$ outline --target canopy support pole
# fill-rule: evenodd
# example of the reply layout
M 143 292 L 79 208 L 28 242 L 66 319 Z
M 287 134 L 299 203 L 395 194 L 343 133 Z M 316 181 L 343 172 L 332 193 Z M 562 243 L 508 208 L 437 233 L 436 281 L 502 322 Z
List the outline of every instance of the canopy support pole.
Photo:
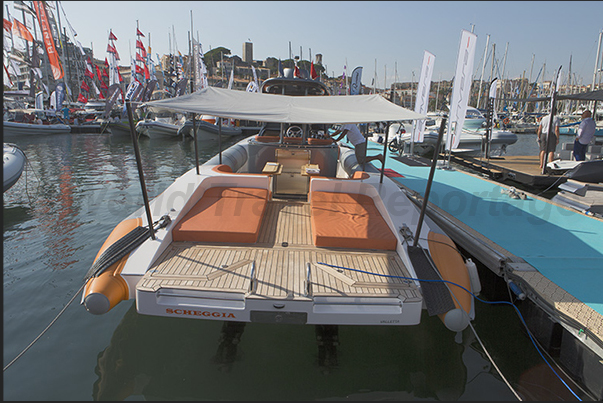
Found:
M 138 145 L 135 126 L 134 127 L 133 115 L 131 107 L 131 101 L 127 98 L 126 103 L 131 136 L 133 143 L 136 159 L 140 183 L 146 212 L 150 235 L 150 236 L 154 241 L 156 239 L 154 233 L 153 222 L 150 208 L 149 201 L 144 179 L 144 175 L 142 167 L 141 157 Z
M 431 187 L 433 180 L 434 175 L 437 164 L 439 153 L 434 153 L 433 159 L 424 196 L 419 219 L 416 231 L 414 240 L 413 247 L 417 247 L 421 230 L 421 229 L 425 214 L 429 197 Z M 445 115 L 442 120 L 436 145 L 436 150 L 439 150 L 442 141 L 444 130 L 445 125 L 447 117 Z
M 220 117 L 218 117 L 218 131 L 219 151 L 219 163 L 222 164 L 222 118 Z
M 381 170 L 380 179 L 380 183 L 383 183 L 383 179 L 385 167 L 385 164 L 387 149 L 388 140 L 389 130 L 391 122 L 388 121 L 385 130 L 385 136 L 384 145 L 383 158 Z
M 196 174 L 198 175 L 200 174 L 199 167 L 198 149 L 197 136 L 196 113 L 193 113 L 192 116 L 193 133 L 194 145 L 195 154 L 196 168 Z

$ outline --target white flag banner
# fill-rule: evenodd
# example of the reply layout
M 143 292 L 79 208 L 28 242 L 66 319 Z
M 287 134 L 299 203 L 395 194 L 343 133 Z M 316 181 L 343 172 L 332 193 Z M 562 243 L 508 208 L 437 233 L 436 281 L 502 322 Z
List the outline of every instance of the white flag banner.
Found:
M 56 110 L 57 102 L 57 96 L 56 91 L 53 91 L 50 96 L 49 100 L 50 104 L 50 109 L 52 110 Z
M 251 65 L 254 79 L 255 83 L 256 86 L 258 90 L 256 90 L 256 93 L 259 89 L 259 82 L 257 76 L 256 71 L 253 65 Z
M 259 92 L 259 88 L 256 83 L 255 81 L 252 81 L 247 85 L 246 90 L 248 92 Z
M 457 64 L 451 97 L 451 102 L 450 115 L 448 125 L 446 145 L 446 150 L 457 148 L 460 141 L 460 137 L 464 123 L 472 81 L 472 76 L 474 57 L 477 39 L 477 35 L 463 29 L 461 36 Z
M 360 65 L 353 70 L 351 77 L 350 90 L 350 95 L 358 95 L 360 94 L 361 86 L 362 86 L 361 82 L 362 70 L 363 69 Z
M 35 108 L 38 109 L 44 109 L 43 100 L 43 92 L 39 91 L 41 92 L 37 92 L 35 98 Z
M 494 79 L 490 86 L 489 93 L 489 98 L 493 99 L 494 100 L 496 99 L 497 85 L 498 79 Z M 497 118 L 496 110 L 494 109 L 492 112 L 493 120 L 496 120 Z
M 497 83 L 498 79 L 496 79 L 491 83 L 489 91 L 489 97 L 495 99 L 496 97 L 497 87 Z
M 429 95 L 433 70 L 435 61 L 435 56 L 429 52 L 425 50 L 418 86 L 415 107 L 415 112 L 425 115 L 428 111 Z M 412 141 L 418 143 L 423 142 L 424 136 L 424 132 L 426 121 L 424 120 L 415 120 L 413 123 L 413 130 Z
M 234 80 L 234 62 L 233 65 L 231 69 L 229 81 L 228 85 L 228 89 L 232 89 Z

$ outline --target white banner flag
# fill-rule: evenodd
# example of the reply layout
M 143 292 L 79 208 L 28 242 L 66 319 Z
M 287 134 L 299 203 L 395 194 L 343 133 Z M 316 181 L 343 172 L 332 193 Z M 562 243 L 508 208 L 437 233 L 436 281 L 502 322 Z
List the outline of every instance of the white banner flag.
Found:
M 353 70 L 351 77 L 350 90 L 350 95 L 359 95 L 360 93 L 361 88 L 362 84 L 361 83 L 362 68 L 363 67 L 359 66 Z
M 469 31 L 463 30 L 461 36 L 460 44 L 451 98 L 451 103 L 450 114 L 447 133 L 446 150 L 457 148 L 460 141 L 460 137 L 464 123 L 472 81 L 473 64 L 477 38 L 477 36 Z
M 428 111 L 429 95 L 431 82 L 435 59 L 434 55 L 427 51 L 425 51 L 423 60 L 421 73 L 418 84 L 415 108 L 415 112 L 425 115 Z M 423 142 L 424 136 L 424 132 L 426 121 L 424 120 L 415 120 L 413 123 L 413 130 L 412 141 L 418 143 Z
M 234 80 L 234 62 L 232 66 L 230 76 L 228 85 L 228 89 L 232 89 Z
M 490 86 L 489 93 L 489 98 L 491 98 L 494 100 L 496 99 L 497 85 L 497 83 L 498 79 L 494 79 L 491 84 Z M 497 120 L 497 116 L 495 108 L 492 112 L 493 120 Z

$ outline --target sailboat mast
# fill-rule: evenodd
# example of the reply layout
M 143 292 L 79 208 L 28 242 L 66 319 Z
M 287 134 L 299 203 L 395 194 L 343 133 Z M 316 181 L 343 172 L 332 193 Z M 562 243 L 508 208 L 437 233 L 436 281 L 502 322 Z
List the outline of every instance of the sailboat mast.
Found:
M 593 80 L 592 84 L 591 91 L 595 90 L 597 74 L 598 74 L 600 57 L 601 57 L 601 50 L 603 35 L 603 29 L 599 34 L 597 53 L 594 71 L 593 76 Z
M 373 90 L 374 94 L 376 94 L 377 76 L 377 59 L 375 59 L 374 77 L 373 84 Z
M 505 75 L 505 71 L 507 55 L 508 47 L 509 43 L 507 42 L 506 44 L 505 51 L 503 59 L 503 66 L 500 83 L 501 83 L 501 93 L 500 97 L 502 98 L 506 97 L 503 95 L 505 94 L 504 89 L 505 91 L 505 78 L 504 80 Z M 497 103 L 496 108 L 493 110 L 496 110 L 500 108 L 500 99 Z
M 485 68 L 488 49 L 490 36 L 489 33 L 487 36 L 485 50 L 484 49 L 484 54 L 482 68 L 480 79 L 478 95 L 477 104 L 476 102 L 476 107 L 479 108 L 481 98 L 482 88 L 482 82 Z

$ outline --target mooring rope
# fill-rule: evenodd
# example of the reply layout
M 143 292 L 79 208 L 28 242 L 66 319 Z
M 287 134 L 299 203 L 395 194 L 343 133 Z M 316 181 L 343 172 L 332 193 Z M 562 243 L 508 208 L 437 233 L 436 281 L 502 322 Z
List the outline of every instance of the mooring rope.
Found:
M 43 331 L 8 364 L 4 367 L 3 372 L 15 362 L 39 340 L 51 327 L 71 304 L 86 285 L 89 278 L 101 272 L 107 268 L 106 264 L 113 261 L 113 263 L 133 250 L 136 246 L 140 246 L 141 242 L 133 247 L 132 243 L 125 245 L 125 249 L 118 250 L 117 253 L 121 253 L 124 254 L 115 261 L 115 256 L 111 257 L 104 257 L 105 264 L 97 266 L 98 265 L 93 264 L 80 288 L 76 291 L 73 297 L 69 301 L 50 323 Z M 159 224 L 155 229 L 159 229 L 168 225 L 171 221 L 169 215 L 165 215 L 151 225 L 154 227 Z M 146 227 L 137 227 L 145 230 L 145 236 L 136 238 L 135 241 L 146 240 L 149 234 L 149 229 L 147 225 Z M 125 236 L 121 238 L 116 243 L 122 240 L 132 233 L 132 231 Z M 127 253 L 123 252 L 127 250 Z
M 3 372 L 8 368 L 15 362 L 39 340 L 50 328 L 58 319 L 70 305 L 75 299 L 86 284 L 85 282 L 76 292 L 69 302 L 65 306 L 50 323 L 37 337 L 8 364 L 4 367 Z
M 530 340 L 543 360 L 559 380 L 577 400 L 582 401 L 578 396 L 562 378 L 558 374 L 540 350 L 521 313 L 514 303 L 506 301 L 486 301 L 479 298 L 469 290 L 461 285 L 447 280 L 430 280 L 401 276 L 389 275 L 371 272 L 363 270 L 334 265 L 322 262 L 317 262 L 316 263 L 331 267 L 336 269 L 349 270 L 376 276 L 423 282 L 442 282 L 446 284 L 450 284 L 460 288 L 470 294 L 477 300 L 483 303 L 495 305 L 496 304 L 507 304 L 512 306 L 519 317 L 528 335 Z M 442 242 L 442 244 L 446 245 L 460 253 L 460 251 L 447 243 Z M 505 380 L 505 381 L 516 396 L 517 394 Z M 498 369 L 492 360 L 492 363 L 498 371 Z M 504 376 L 499 372 L 499 373 L 504 380 Z M 425 238 L 421 238 L 419 239 L 426 240 Z

